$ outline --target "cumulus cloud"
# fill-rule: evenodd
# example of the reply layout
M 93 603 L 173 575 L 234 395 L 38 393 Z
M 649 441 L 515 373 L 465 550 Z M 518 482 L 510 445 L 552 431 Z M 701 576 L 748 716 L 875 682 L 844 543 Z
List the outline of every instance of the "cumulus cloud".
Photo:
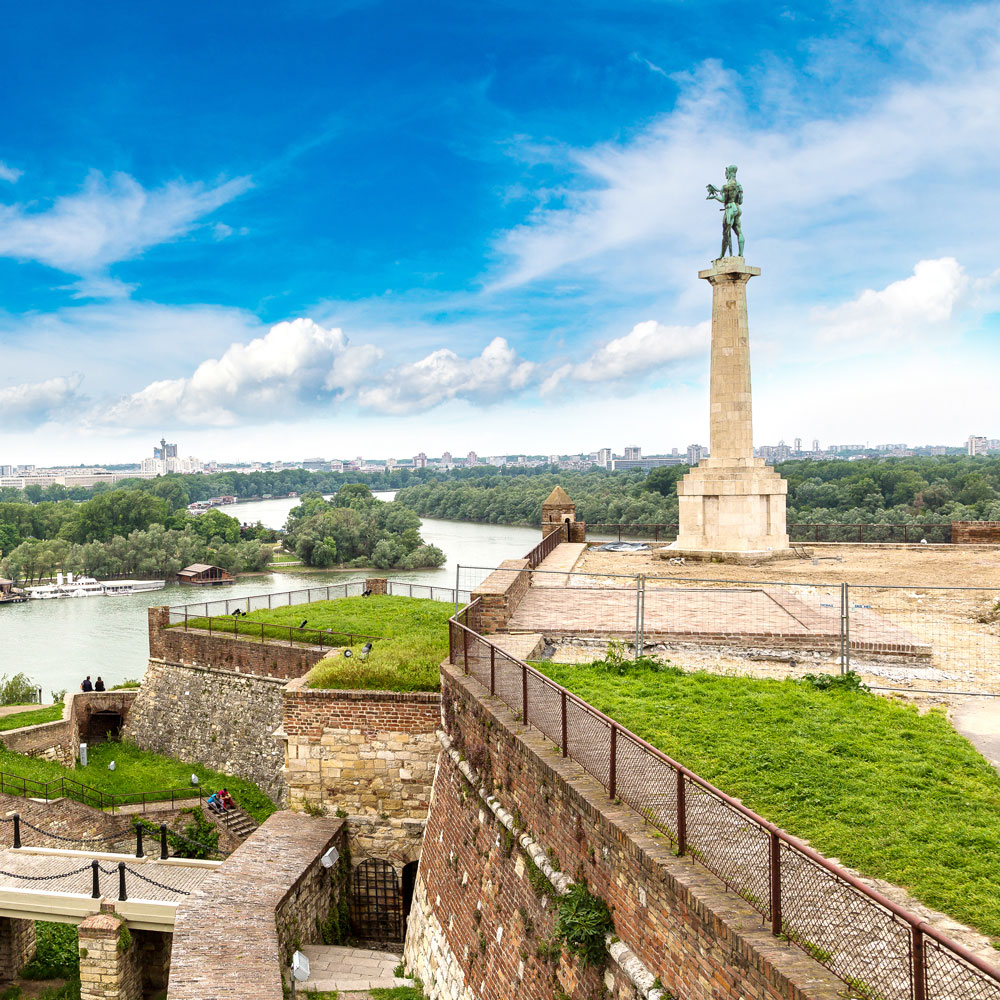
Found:
M 453 399 L 465 399 L 478 403 L 490 403 L 526 388 L 534 374 L 536 366 L 531 362 L 521 359 L 503 337 L 496 337 L 486 346 L 478 357 L 464 358 L 449 349 L 436 350 L 417 362 L 398 366 L 384 373 L 374 385 L 366 386 L 357 395 L 362 406 L 385 413 L 404 414 L 424 410 Z
M 244 343 L 233 343 L 219 358 L 203 361 L 190 377 L 157 381 L 117 402 L 102 418 L 109 423 L 126 422 L 135 426 L 153 426 L 168 421 L 189 426 L 232 426 L 244 422 L 271 422 L 306 405 L 326 406 L 352 389 L 383 354 L 380 349 L 371 345 L 352 346 L 339 328 L 327 329 L 305 318 L 277 324 L 264 336 Z
M 817 307 L 812 312 L 812 319 L 819 327 L 819 337 L 826 341 L 864 341 L 870 346 L 892 341 L 917 338 L 929 331 L 938 331 L 947 326 L 971 291 L 973 284 L 957 260 L 948 257 L 939 259 L 918 261 L 909 277 L 894 282 L 880 290 L 866 289 L 853 300 L 832 308 Z
M 10 166 L 2 161 L 0 161 L 0 180 L 10 183 L 16 183 L 23 173 L 21 170 Z
M 78 193 L 60 197 L 46 210 L 34 211 L 23 205 L 0 206 L 0 256 L 36 261 L 70 274 L 91 275 L 113 263 L 135 257 L 151 246 L 178 238 L 191 230 L 200 219 L 247 190 L 251 181 L 245 177 L 214 185 L 174 181 L 150 191 L 126 174 L 117 173 L 108 178 L 92 172 Z
M 0 425 L 23 427 L 39 424 L 51 419 L 66 420 L 70 415 L 65 408 L 78 402 L 77 393 L 83 377 L 75 374 L 68 376 L 56 376 L 40 382 L 18 384 L 0 388 Z

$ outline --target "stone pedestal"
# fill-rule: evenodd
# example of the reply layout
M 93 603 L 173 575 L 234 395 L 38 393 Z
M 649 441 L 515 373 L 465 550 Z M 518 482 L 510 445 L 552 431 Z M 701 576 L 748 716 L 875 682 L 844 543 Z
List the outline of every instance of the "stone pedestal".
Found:
M 785 514 L 787 483 L 761 460 L 753 457 L 752 410 L 748 321 L 745 288 L 750 278 L 760 274 L 760 269 L 747 266 L 742 256 L 717 259 L 710 268 L 698 273 L 713 286 L 710 408 L 710 457 L 703 460 L 678 483 L 679 511 L 679 533 L 670 554 L 703 559 L 753 560 L 778 557 L 789 553 Z
M 139 964 L 139 950 L 124 922 L 114 911 L 112 903 L 102 901 L 101 912 L 88 916 L 78 926 L 80 953 L 81 1000 L 142 1000 L 142 979 Z

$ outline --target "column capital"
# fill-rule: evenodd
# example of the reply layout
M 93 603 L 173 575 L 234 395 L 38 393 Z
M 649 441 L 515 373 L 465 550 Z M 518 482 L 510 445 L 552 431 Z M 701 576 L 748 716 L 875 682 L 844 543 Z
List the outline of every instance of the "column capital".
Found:
M 747 265 L 743 257 L 737 256 L 716 259 L 710 268 L 699 271 L 697 275 L 713 284 L 719 282 L 746 282 L 751 277 L 761 275 L 761 269 Z

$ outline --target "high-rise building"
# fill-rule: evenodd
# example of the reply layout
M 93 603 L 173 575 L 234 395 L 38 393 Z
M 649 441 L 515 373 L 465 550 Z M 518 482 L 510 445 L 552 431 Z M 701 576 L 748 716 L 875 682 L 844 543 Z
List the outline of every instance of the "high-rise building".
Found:
M 426 468 L 427 462 L 427 456 L 425 452 L 421 452 L 413 458 L 413 465 L 417 468 Z
M 967 455 L 972 456 L 983 455 L 987 454 L 988 448 L 988 441 L 986 437 L 980 436 L 970 435 L 967 442 Z
M 14 474 L 14 467 L 11 465 L 0 465 L 0 477 L 12 477 Z
M 813 439 L 812 446 L 812 451 L 818 453 L 820 450 L 820 444 L 819 439 Z
M 478 463 L 478 456 L 474 451 L 470 451 L 466 458 L 466 465 L 469 467 L 475 467 Z
M 176 443 L 170 444 L 166 442 L 165 438 L 161 438 L 160 447 L 154 447 L 153 452 L 153 458 L 164 460 L 178 457 L 178 447 Z
M 794 439 L 794 449 L 793 449 L 795 453 L 801 453 L 802 449 L 802 440 L 799 436 Z
M 624 460 L 637 460 L 641 459 L 641 448 L 637 446 L 626 446 L 624 452 Z
M 452 453 L 449 451 L 445 451 L 442 455 L 441 460 L 441 464 L 446 467 L 449 468 L 454 465 L 454 461 Z
M 708 457 L 708 449 L 700 444 L 692 444 L 687 447 L 687 460 L 689 465 L 695 465 L 703 458 Z
M 606 469 L 610 469 L 613 456 L 611 448 L 602 448 L 598 450 L 596 457 L 596 464 Z

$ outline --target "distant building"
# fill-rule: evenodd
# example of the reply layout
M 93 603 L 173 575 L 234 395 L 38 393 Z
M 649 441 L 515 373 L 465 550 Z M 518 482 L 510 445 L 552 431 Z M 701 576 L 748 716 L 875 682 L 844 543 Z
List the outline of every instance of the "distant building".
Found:
M 11 465 L 0 465 L 0 477 L 12 477 L 14 474 L 14 467 Z
M 695 465 L 703 458 L 708 457 L 709 452 L 707 448 L 699 444 L 692 444 L 687 447 L 687 464 L 691 465 Z
M 166 442 L 165 438 L 161 438 L 160 447 L 154 447 L 153 452 L 153 458 L 163 460 L 173 458 L 177 458 L 178 454 L 178 447 L 176 443 L 170 444 Z
M 413 458 L 413 464 L 415 468 L 426 468 L 427 464 L 427 456 L 425 452 L 421 452 Z
M 344 462 L 340 460 L 332 460 L 330 463 L 330 471 L 340 473 L 344 472 Z
M 624 459 L 630 461 L 636 461 L 641 459 L 641 448 L 637 446 L 626 446 L 624 452 Z
M 454 461 L 452 453 L 449 451 L 445 451 L 441 457 L 441 464 L 447 468 L 450 468 L 454 466 Z
M 612 450 L 609 448 L 600 448 L 596 454 L 596 464 L 606 469 L 610 469 L 613 458 Z
M 794 444 L 793 449 L 795 453 L 801 453 L 802 449 L 802 440 L 799 436 L 794 439 Z
M 478 463 L 478 457 L 475 451 L 471 451 L 467 454 L 466 461 L 466 465 L 469 467 L 475 467 Z
M 187 584 L 200 585 L 215 585 L 231 582 L 235 579 L 229 572 L 217 566 L 206 564 L 191 564 L 177 574 L 178 582 Z
M 819 439 L 813 439 L 812 446 L 812 451 L 817 454 L 820 450 L 820 444 Z
M 626 471 L 634 469 L 641 469 L 647 472 L 655 468 L 663 466 L 674 466 L 684 464 L 684 459 L 679 456 L 659 456 L 633 459 L 625 458 L 614 458 L 611 463 L 613 471 Z
M 988 442 L 987 437 L 970 435 L 967 442 L 967 452 L 968 456 L 986 455 L 988 450 Z

